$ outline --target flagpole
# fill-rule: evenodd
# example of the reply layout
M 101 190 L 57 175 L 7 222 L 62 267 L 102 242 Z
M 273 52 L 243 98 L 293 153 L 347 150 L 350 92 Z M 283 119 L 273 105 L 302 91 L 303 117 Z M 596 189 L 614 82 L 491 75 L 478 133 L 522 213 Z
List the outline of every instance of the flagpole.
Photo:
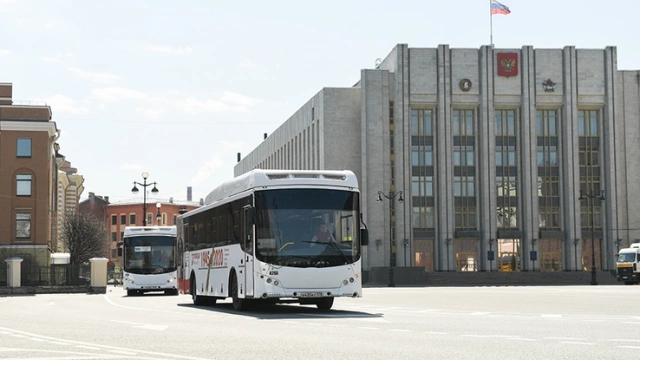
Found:
M 488 0 L 490 1 L 490 45 L 493 49 L 494 45 L 493 43 L 492 28 L 492 19 L 493 15 L 492 13 L 491 4 L 492 0 Z

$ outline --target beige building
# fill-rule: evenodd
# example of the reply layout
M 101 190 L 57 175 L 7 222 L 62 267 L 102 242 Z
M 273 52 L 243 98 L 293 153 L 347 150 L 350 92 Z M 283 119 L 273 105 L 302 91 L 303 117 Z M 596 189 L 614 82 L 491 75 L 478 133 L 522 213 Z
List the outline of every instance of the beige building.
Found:
M 71 166 L 67 160 L 60 164 L 58 172 L 57 193 L 57 223 L 56 248 L 55 252 L 68 252 L 66 244 L 62 236 L 63 232 L 63 226 L 66 215 L 77 213 L 79 206 L 80 198 L 84 190 L 84 180 L 83 176 L 77 173 L 77 169 Z
M 495 49 L 488 45 L 478 49 L 454 48 L 442 44 L 436 48 L 412 48 L 400 43 L 373 69 L 360 70 L 360 81 L 351 87 L 323 88 L 280 127 L 262 140 L 259 146 L 235 165 L 235 177 L 254 168 L 277 169 L 351 169 L 360 180 L 363 218 L 369 229 L 370 245 L 364 248 L 363 263 L 365 271 L 422 267 L 428 272 L 533 271 L 583 271 L 615 269 L 615 253 L 640 239 L 640 87 L 639 70 L 618 70 L 616 46 L 602 49 L 577 49 L 571 45 L 560 49 L 536 49 L 529 45 L 518 49 Z
M 48 265 L 50 251 L 55 251 L 57 204 L 57 188 L 55 184 L 58 172 L 55 145 L 60 133 L 55 122 L 51 120 L 52 114 L 50 107 L 44 104 L 14 104 L 12 100 L 12 83 L 0 83 L 0 261 L 15 255 L 23 259 L 21 272 L 24 282 L 37 280 L 39 267 Z

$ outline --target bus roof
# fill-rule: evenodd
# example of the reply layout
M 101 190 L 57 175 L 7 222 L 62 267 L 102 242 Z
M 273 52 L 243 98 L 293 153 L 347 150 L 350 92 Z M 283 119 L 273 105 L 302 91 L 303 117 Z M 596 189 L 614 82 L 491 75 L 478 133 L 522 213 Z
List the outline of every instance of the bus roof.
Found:
M 352 188 L 358 188 L 357 178 L 351 170 L 276 170 L 254 169 L 230 180 L 223 183 L 206 196 L 205 206 L 231 196 L 256 187 L 283 186 L 306 186 L 329 185 Z
M 176 236 L 177 230 L 176 226 L 127 226 L 124 230 L 124 237 L 137 236 L 163 235 L 164 236 Z

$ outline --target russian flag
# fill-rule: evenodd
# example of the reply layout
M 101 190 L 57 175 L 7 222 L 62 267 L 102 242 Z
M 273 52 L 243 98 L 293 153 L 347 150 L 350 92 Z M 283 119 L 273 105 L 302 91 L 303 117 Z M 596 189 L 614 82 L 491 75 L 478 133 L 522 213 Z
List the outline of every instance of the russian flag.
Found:
M 491 14 L 502 14 L 506 15 L 511 13 L 511 12 L 508 7 L 503 4 L 502 4 L 495 0 L 491 0 Z

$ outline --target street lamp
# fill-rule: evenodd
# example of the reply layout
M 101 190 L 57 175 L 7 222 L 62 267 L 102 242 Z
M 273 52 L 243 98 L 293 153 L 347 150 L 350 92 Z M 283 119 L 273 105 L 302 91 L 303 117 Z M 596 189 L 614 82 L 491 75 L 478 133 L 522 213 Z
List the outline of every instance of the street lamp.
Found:
M 388 194 L 383 193 L 385 192 L 378 191 L 378 197 L 377 201 L 383 201 L 382 196 L 389 200 L 389 213 L 390 217 L 389 224 L 389 236 L 390 250 L 389 273 L 389 287 L 395 287 L 394 276 L 394 268 L 396 265 L 396 245 L 394 235 L 394 207 L 393 200 L 399 195 L 398 202 L 404 202 L 402 195 L 402 191 L 395 192 L 391 192 Z
M 146 188 L 149 186 L 153 185 L 153 188 L 151 192 L 155 195 L 159 192 L 156 186 L 157 183 L 155 182 L 147 184 L 146 181 L 149 175 L 147 171 L 142 173 L 142 178 L 144 179 L 144 183 L 141 183 L 134 181 L 134 185 L 131 191 L 134 195 L 138 193 L 140 191 L 137 187 L 137 185 L 144 187 L 144 191 L 143 216 L 143 226 L 146 226 L 147 222 L 146 217 L 146 207 L 147 209 L 146 200 Z
M 605 191 L 601 191 L 600 194 L 593 192 L 589 194 L 584 193 L 580 189 L 580 195 L 579 200 L 587 199 L 587 215 L 591 215 L 591 254 L 592 258 L 591 281 L 590 285 L 598 285 L 596 278 L 595 257 L 594 232 L 595 231 L 594 224 L 594 199 L 597 198 L 601 201 L 605 201 L 604 192 Z
M 157 212 L 156 218 L 157 220 L 158 226 L 160 226 L 160 222 L 162 217 L 160 212 L 161 204 L 159 201 L 157 204 L 156 202 Z

